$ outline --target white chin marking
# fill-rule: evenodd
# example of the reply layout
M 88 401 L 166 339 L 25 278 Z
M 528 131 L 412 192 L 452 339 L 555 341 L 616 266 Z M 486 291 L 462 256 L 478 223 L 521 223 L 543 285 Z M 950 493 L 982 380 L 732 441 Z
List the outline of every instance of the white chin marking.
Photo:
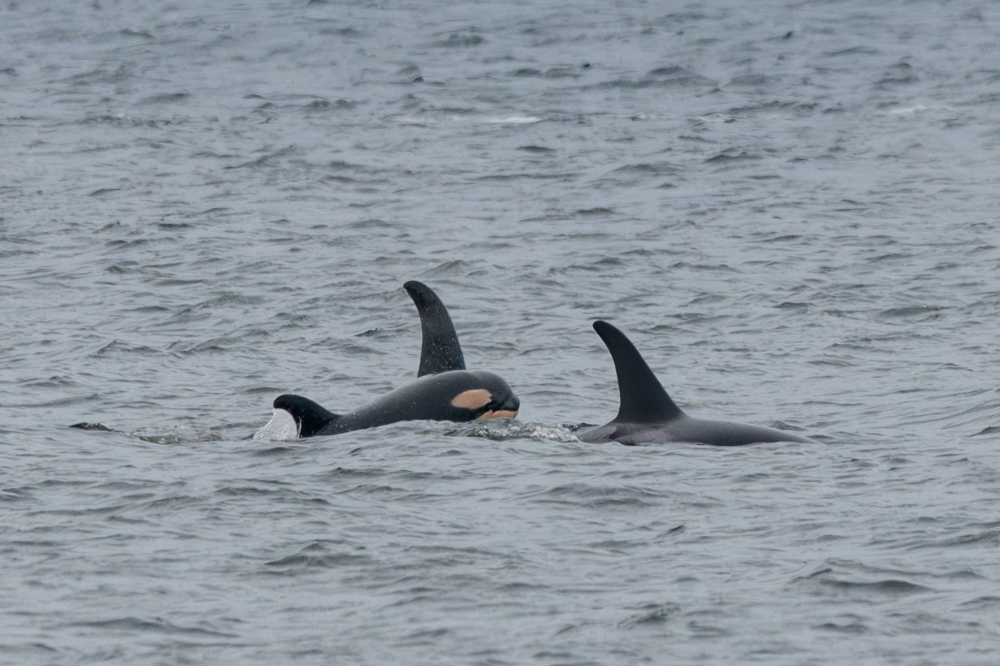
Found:
M 292 415 L 287 411 L 283 409 L 275 408 L 271 420 L 254 434 L 253 439 L 258 440 L 265 439 L 279 441 L 289 441 L 298 439 L 299 433 L 298 425 Z

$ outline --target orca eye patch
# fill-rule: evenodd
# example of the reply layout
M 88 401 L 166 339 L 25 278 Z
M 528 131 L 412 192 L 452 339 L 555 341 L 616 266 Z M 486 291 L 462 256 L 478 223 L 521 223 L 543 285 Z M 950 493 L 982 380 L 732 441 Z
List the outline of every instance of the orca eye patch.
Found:
M 450 404 L 455 407 L 467 409 L 472 411 L 480 409 L 491 403 L 492 395 L 487 389 L 471 389 L 463 392 L 454 397 Z

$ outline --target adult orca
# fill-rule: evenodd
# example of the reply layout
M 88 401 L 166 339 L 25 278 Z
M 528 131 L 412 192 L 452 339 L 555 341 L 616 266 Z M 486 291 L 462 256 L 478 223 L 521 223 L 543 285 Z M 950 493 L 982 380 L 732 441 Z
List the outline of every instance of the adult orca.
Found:
M 409 281 L 403 285 L 415 303 L 421 320 L 422 346 L 417 380 L 391 392 L 355 411 L 344 414 L 335 414 L 306 397 L 290 394 L 281 395 L 273 401 L 273 418 L 254 435 L 255 439 L 279 439 L 284 440 L 322 435 L 330 435 L 410 420 L 434 420 L 463 422 L 496 418 L 515 418 L 519 409 L 519 400 L 505 380 L 490 372 L 466 370 L 463 354 L 451 319 L 445 306 L 430 288 L 418 281 Z
M 615 364 L 620 396 L 620 409 L 613 421 L 580 434 L 579 439 L 586 442 L 605 442 L 614 441 L 624 444 L 682 442 L 700 443 L 718 446 L 734 446 L 767 442 L 815 442 L 810 439 L 790 432 L 754 425 L 699 419 L 687 415 L 673 402 L 645 361 L 628 338 L 618 329 L 605 321 L 596 321 L 592 326 L 606 344 Z

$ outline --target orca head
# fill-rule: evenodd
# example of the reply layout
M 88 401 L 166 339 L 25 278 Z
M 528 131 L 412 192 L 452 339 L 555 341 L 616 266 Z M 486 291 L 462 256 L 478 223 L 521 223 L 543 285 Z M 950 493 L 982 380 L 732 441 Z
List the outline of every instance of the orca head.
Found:
M 451 406 L 469 411 L 467 420 L 485 420 L 497 418 L 516 418 L 520 405 L 519 399 L 504 380 L 494 374 L 481 372 L 476 374 L 483 380 L 483 387 L 464 390 L 456 394 L 450 401 Z

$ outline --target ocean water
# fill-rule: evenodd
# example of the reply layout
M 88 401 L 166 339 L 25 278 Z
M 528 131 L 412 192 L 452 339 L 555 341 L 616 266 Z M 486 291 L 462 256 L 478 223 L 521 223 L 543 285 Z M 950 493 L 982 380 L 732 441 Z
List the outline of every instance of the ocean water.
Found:
M 678 663 L 849 664 L 993 664 L 1000 644 L 1000 339 L 1000 5 L 972 0 L 889 2 L 321 2 L 10 2 L 0 10 L 0 663 L 591 664 Z M 498 372 L 522 399 L 518 421 L 481 424 L 413 423 L 296 442 L 252 441 L 279 393 L 299 392 L 338 412 L 355 408 L 415 377 L 420 347 L 418 315 L 401 284 L 411 278 L 428 283 L 449 307 L 470 367 Z M 628 334 L 680 406 L 693 415 L 800 429 L 819 443 L 719 448 L 684 444 L 630 447 L 579 443 L 572 428 L 609 421 L 618 409 L 614 365 L 590 324 L 602 317 Z M 112 430 L 71 430 L 76 422 L 102 423 Z

